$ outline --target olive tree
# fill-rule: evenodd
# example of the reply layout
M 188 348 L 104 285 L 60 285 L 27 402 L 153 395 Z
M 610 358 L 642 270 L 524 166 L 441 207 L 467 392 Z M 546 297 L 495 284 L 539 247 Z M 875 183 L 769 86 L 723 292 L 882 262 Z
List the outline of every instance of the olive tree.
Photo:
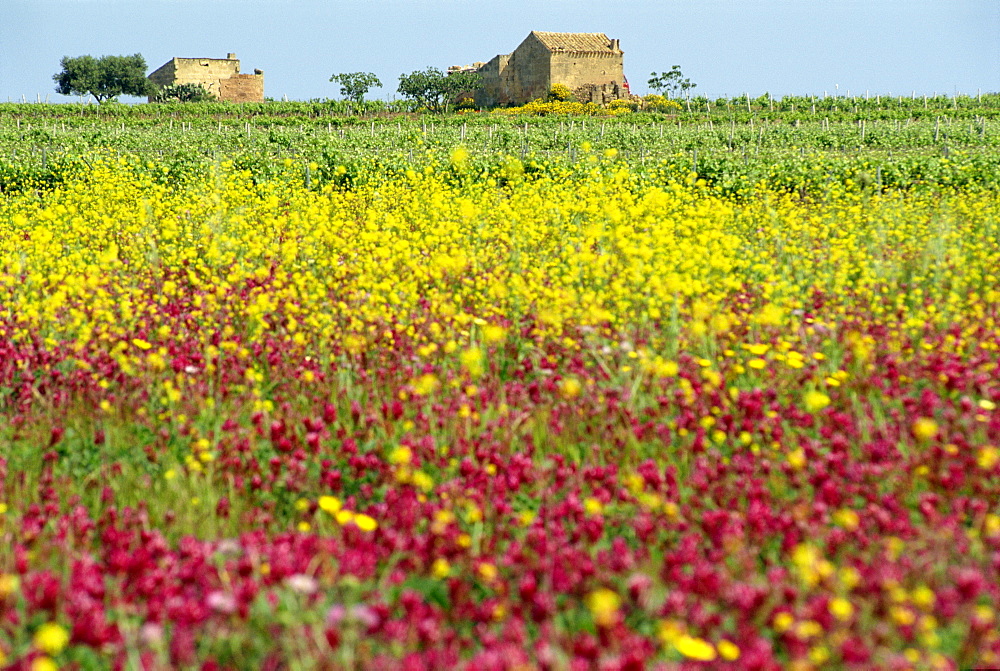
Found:
M 146 77 L 146 62 L 139 53 L 129 56 L 103 56 L 98 58 L 88 55 L 76 57 L 64 56 L 61 61 L 61 71 L 53 76 L 56 86 L 56 92 L 65 95 L 91 95 L 100 103 L 121 95 L 144 96 L 153 92 L 154 88 L 152 84 Z
M 363 102 L 365 96 L 371 87 L 379 87 L 383 84 L 374 73 L 366 72 L 353 72 L 347 73 L 334 74 L 330 78 L 330 82 L 335 82 L 340 84 L 340 92 L 342 96 L 354 102 L 359 104 Z
M 429 67 L 424 70 L 400 75 L 399 93 L 421 107 L 425 107 L 432 111 L 443 111 L 458 96 L 462 93 L 475 90 L 479 86 L 482 77 L 479 73 L 463 71 L 447 73 L 433 67 Z

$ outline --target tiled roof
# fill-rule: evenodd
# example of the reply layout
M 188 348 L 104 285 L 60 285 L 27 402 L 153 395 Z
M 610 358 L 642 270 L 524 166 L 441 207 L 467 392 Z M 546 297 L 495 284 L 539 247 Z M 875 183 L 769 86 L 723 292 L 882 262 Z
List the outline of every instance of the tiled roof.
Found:
M 560 33 L 554 32 L 532 31 L 533 35 L 540 40 L 545 47 L 551 51 L 578 52 L 613 52 L 611 41 L 604 33 Z

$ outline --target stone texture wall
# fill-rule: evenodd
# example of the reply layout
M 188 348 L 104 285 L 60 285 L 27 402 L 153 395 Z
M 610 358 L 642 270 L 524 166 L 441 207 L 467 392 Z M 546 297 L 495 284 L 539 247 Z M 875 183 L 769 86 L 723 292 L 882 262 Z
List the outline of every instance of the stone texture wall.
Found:
M 552 55 L 534 35 L 530 35 L 511 55 L 508 66 L 512 73 L 512 84 L 509 96 L 513 104 L 520 104 L 539 98 L 546 98 L 552 83 L 550 71 Z
M 600 45 L 586 47 L 594 50 L 552 50 L 533 31 L 510 55 L 497 55 L 477 71 L 483 76 L 481 88 L 475 94 L 476 104 L 481 107 L 519 105 L 537 99 L 544 99 L 553 85 L 559 83 L 568 86 L 581 102 L 596 102 L 604 104 L 615 99 L 629 97 L 624 87 L 623 56 L 616 40 L 608 40 L 608 51 L 598 51 Z M 586 35 L 592 43 L 596 35 Z M 549 39 L 554 34 L 542 33 Z
M 622 53 L 553 53 L 551 57 L 551 84 L 560 83 L 566 85 L 572 90 L 589 85 L 601 86 L 613 84 L 620 84 L 624 81 Z
M 149 75 L 148 79 L 159 87 L 178 84 L 200 84 L 210 93 L 223 101 L 240 102 L 264 102 L 263 74 L 244 75 L 240 74 L 240 61 L 234 57 L 223 59 L 201 58 L 174 58 Z
M 263 74 L 237 74 L 220 81 L 220 100 L 232 102 L 264 102 Z
M 584 103 L 592 102 L 605 105 L 614 100 L 631 98 L 631 94 L 622 86 L 616 82 L 600 85 L 594 84 L 586 84 L 572 89 L 574 98 L 578 101 Z
M 511 74 L 506 68 L 511 55 L 497 55 L 478 70 L 482 77 L 481 87 L 475 93 L 474 98 L 478 107 L 491 107 L 499 105 L 510 104 L 506 92 L 510 90 L 512 84 Z

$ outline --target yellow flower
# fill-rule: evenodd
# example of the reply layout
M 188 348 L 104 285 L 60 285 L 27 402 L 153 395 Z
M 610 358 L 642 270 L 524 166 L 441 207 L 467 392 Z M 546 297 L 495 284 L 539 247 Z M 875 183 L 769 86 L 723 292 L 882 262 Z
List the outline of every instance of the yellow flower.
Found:
M 985 470 L 992 470 L 1000 459 L 1000 450 L 992 446 L 984 446 L 978 451 L 977 458 L 977 463 L 979 467 Z
M 798 448 L 787 455 L 787 462 L 794 470 L 801 470 L 806 464 L 807 460 L 803 448 Z
M 674 641 L 675 648 L 685 657 L 699 661 L 713 661 L 717 657 L 715 648 L 709 643 L 702 639 L 685 635 L 682 635 Z
M 0 574 L 0 598 L 4 598 L 12 594 L 18 590 L 20 586 L 20 579 L 17 575 L 9 574 Z
M 333 496 L 324 495 L 319 497 L 318 504 L 319 508 L 328 514 L 335 515 L 341 510 L 342 503 L 339 499 Z
M 829 612 L 840 620 L 846 620 L 850 619 L 854 612 L 854 607 L 848 600 L 840 597 L 838 597 L 831 600 L 828 605 Z
M 727 640 L 723 639 L 718 642 L 717 647 L 719 655 L 726 661 L 733 661 L 739 658 L 740 650 L 737 645 Z
M 593 497 L 587 497 L 584 502 L 584 508 L 587 514 L 592 516 L 601 514 L 603 511 L 603 505 L 600 500 Z
M 936 595 L 927 585 L 920 585 L 911 592 L 911 598 L 914 604 L 923 609 L 928 610 L 933 606 L 936 600 Z
M 506 335 L 506 331 L 503 327 L 496 325 L 488 325 L 483 330 L 484 339 L 489 343 L 497 342 L 504 339 Z
M 485 371 L 484 352 L 477 347 L 470 347 L 462 352 L 459 356 L 460 362 L 462 366 L 472 378 L 477 378 L 483 375 Z
M 766 360 L 759 358 L 753 358 L 748 361 L 747 365 L 751 368 L 758 370 L 765 368 L 767 364 Z
M 911 427 L 911 431 L 916 438 L 921 441 L 929 441 L 937 435 L 938 431 L 938 425 L 933 419 L 922 417 L 914 422 Z
M 420 396 L 425 396 L 430 394 L 437 390 L 440 385 L 438 378 L 434 375 L 429 373 L 421 376 L 413 381 L 413 387 L 414 393 Z
M 51 622 L 41 625 L 36 631 L 33 638 L 34 645 L 40 650 L 48 654 L 53 655 L 58 653 L 65 648 L 69 641 L 69 634 L 60 624 Z
M 368 532 L 376 530 L 378 526 L 377 521 L 373 518 L 365 514 L 356 514 L 354 517 L 354 522 L 357 527 L 363 531 Z
M 31 664 L 30 671 L 58 671 L 58 665 L 49 657 L 42 656 L 34 659 Z
M 850 531 L 852 531 L 858 528 L 860 519 L 857 513 L 853 510 L 845 508 L 844 509 L 840 509 L 833 513 L 832 517 L 834 522 L 839 526 Z
M 468 164 L 470 155 L 468 149 L 461 145 L 452 150 L 450 157 L 450 162 L 456 167 L 463 168 Z
M 789 612 L 782 611 L 775 615 L 772 625 L 776 631 L 780 633 L 788 630 L 794 622 L 794 618 Z
M 621 604 L 621 600 L 617 593 L 607 588 L 600 588 L 588 594 L 586 598 L 586 604 L 594 618 L 595 622 L 600 626 L 608 627 L 614 624 Z
M 393 449 L 389 456 L 389 462 L 397 465 L 410 463 L 412 459 L 412 452 L 410 448 L 405 446 L 398 446 Z
M 431 572 L 434 577 L 441 579 L 447 577 L 450 573 L 451 568 L 449 562 L 443 558 L 438 558 L 432 563 Z
M 813 413 L 820 411 L 829 405 L 831 401 L 829 396 L 819 391 L 810 391 L 805 394 L 804 400 L 804 404 L 807 411 Z
M 478 572 L 483 579 L 487 582 L 493 582 L 498 577 L 498 570 L 496 566 L 490 563 L 483 562 L 477 568 Z
M 425 492 L 430 492 L 434 485 L 433 480 L 430 476 L 421 470 L 417 470 L 412 473 L 411 480 L 414 486 Z
M 572 399 L 578 397 L 582 389 L 582 384 L 575 378 L 569 377 L 562 380 L 560 387 L 560 392 L 563 397 L 567 399 Z
M 152 348 L 152 344 L 142 339 L 134 338 L 131 343 L 136 347 L 142 350 L 148 350 Z
M 674 620 L 661 620 L 657 626 L 657 636 L 664 645 L 672 645 L 680 636 L 684 635 L 684 628 L 682 624 Z

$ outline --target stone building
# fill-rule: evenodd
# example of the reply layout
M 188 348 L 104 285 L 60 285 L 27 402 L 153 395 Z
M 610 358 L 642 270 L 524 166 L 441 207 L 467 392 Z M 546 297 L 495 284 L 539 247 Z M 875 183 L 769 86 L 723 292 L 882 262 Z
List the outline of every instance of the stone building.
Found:
M 512 53 L 496 56 L 485 64 L 452 68 L 451 71 L 471 69 L 483 75 L 481 87 L 474 95 L 477 106 L 484 107 L 523 104 L 532 100 L 545 98 L 554 84 L 563 84 L 571 90 L 578 101 L 604 104 L 616 99 L 629 97 L 628 85 L 623 72 L 623 54 L 617 39 L 610 39 L 603 33 L 564 33 L 532 31 Z
M 220 100 L 231 102 L 264 102 L 263 71 L 254 69 L 254 74 L 240 74 L 240 61 L 230 52 L 225 59 L 203 58 L 179 58 L 175 57 L 150 74 L 147 78 L 158 87 L 180 84 L 199 84 Z

